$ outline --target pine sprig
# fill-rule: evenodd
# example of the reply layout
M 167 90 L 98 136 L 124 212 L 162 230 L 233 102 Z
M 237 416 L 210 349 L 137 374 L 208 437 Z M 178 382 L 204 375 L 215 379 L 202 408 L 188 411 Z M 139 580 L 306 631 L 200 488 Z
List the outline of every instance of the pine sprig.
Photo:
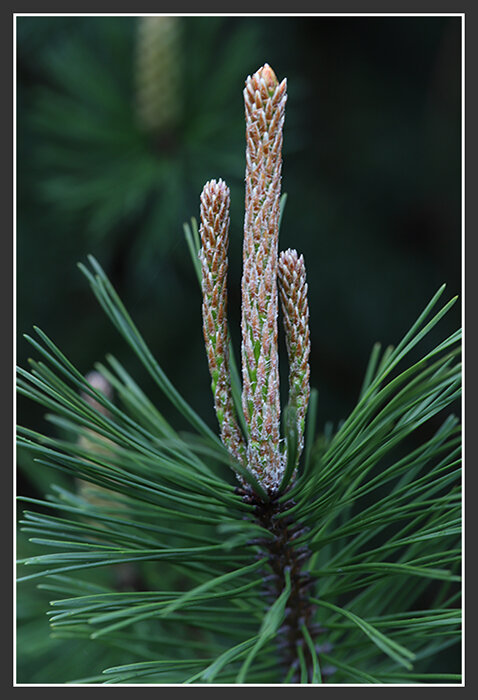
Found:
M 25 513 L 23 526 L 37 547 L 54 549 L 55 553 L 34 555 L 21 561 L 35 572 L 24 577 L 42 581 L 65 596 L 55 602 L 50 624 L 56 636 L 87 636 L 109 646 L 130 639 L 145 637 L 149 654 L 167 654 L 168 663 L 151 661 L 114 668 L 87 682 L 223 682 L 284 681 L 287 672 L 274 650 L 283 633 L 278 629 L 264 646 L 258 646 L 259 632 L 269 603 L 261 595 L 268 557 L 250 563 L 272 534 L 258 522 L 253 510 L 224 479 L 223 473 L 197 451 L 194 441 L 184 442 L 161 414 L 137 409 L 151 402 L 112 357 L 107 371 L 123 408 L 94 389 L 42 333 L 41 342 L 31 339 L 48 364 L 33 362 L 31 371 L 20 371 L 19 390 L 63 417 L 69 439 L 51 438 L 20 428 L 19 441 L 39 462 L 107 488 L 106 500 L 96 504 L 73 492 L 53 489 L 47 501 L 36 502 L 53 514 Z M 366 398 L 342 426 L 345 448 L 339 450 L 337 433 L 307 473 L 300 470 L 294 486 L 279 499 L 295 501 L 276 517 L 292 518 L 303 526 L 293 541 L 297 548 L 307 545 L 313 554 L 307 567 L 310 600 L 316 612 L 303 634 L 304 646 L 289 680 L 302 677 L 310 665 L 314 681 L 389 683 L 392 678 L 430 681 L 434 676 L 410 672 L 409 677 L 397 670 L 403 663 L 408 669 L 459 639 L 460 621 L 455 592 L 425 611 L 415 607 L 433 581 L 456 587 L 460 569 L 459 429 L 456 418 L 448 417 L 433 435 L 408 453 L 390 460 L 393 450 L 423 423 L 423 412 L 429 418 L 452 401 L 460 371 L 452 345 L 459 341 L 455 334 L 442 343 L 442 355 L 430 349 L 420 360 L 391 379 L 387 362 L 371 383 Z M 127 565 L 154 567 L 156 562 L 166 566 L 172 581 L 185 575 L 191 582 L 188 592 L 153 586 L 122 594 L 109 587 L 103 592 L 82 592 L 82 572 Z M 77 438 L 92 431 L 108 440 L 109 455 L 85 449 Z M 80 392 L 89 391 L 109 414 L 92 407 Z M 192 628 L 206 640 L 199 646 L 187 642 Z M 190 655 L 184 664 L 174 662 L 173 649 Z M 208 441 L 216 456 L 229 459 L 212 438 Z M 410 414 L 410 405 L 421 407 L 416 415 Z M 148 353 L 143 360 L 156 372 Z M 169 646 L 171 634 L 179 645 Z
M 129 415 L 100 394 L 97 400 L 109 407 L 114 420 L 87 403 L 76 389 L 87 387 L 65 357 L 60 364 L 49 340 L 42 354 L 53 362 L 55 371 L 33 365 L 32 372 L 21 372 L 20 390 L 59 412 L 68 408 L 71 433 L 77 425 L 77 435 L 93 428 L 112 442 L 109 458 L 85 451 L 77 441 L 43 437 L 30 431 L 20 430 L 20 441 L 44 462 L 109 489 L 111 504 L 96 505 L 76 495 L 57 491 L 41 504 L 63 516 L 25 514 L 25 528 L 39 547 L 53 547 L 60 552 L 27 558 L 24 563 L 37 569 L 32 577 L 54 581 L 67 574 L 106 566 L 159 561 L 172 567 L 181 566 L 197 583 L 188 599 L 178 592 L 131 593 L 122 597 L 112 591 L 98 597 L 78 595 L 74 578 L 65 585 L 75 596 L 65 598 L 51 620 L 55 634 L 82 634 L 85 623 L 95 638 L 107 643 L 114 635 L 147 623 L 157 627 L 159 619 L 216 635 L 221 629 L 232 641 L 231 652 L 214 644 L 210 659 L 190 659 L 203 671 L 189 672 L 191 682 L 232 682 L 257 644 L 260 621 L 266 609 L 257 591 L 262 587 L 264 559 L 251 571 L 247 563 L 265 531 L 243 516 L 251 509 L 188 445 L 164 428 L 166 421 L 162 416 L 163 435 L 150 433 L 149 415 L 142 411 L 135 416 L 134 443 Z M 317 598 L 316 623 L 322 629 L 308 634 L 331 651 L 317 651 L 322 675 L 334 665 L 333 680 L 389 682 L 396 672 L 389 666 L 369 674 L 382 653 L 390 652 L 393 662 L 410 664 L 412 654 L 426 658 L 427 648 L 456 641 L 461 622 L 455 605 L 422 611 L 413 610 L 413 603 L 425 590 L 416 581 L 456 582 L 459 571 L 460 497 L 458 487 L 459 430 L 456 419 L 448 418 L 434 435 L 417 448 L 349 489 L 360 473 L 360 464 L 352 459 L 358 445 L 349 439 L 347 449 L 336 454 L 336 436 L 307 480 L 301 472 L 292 490 L 297 504 L 283 513 L 305 524 L 305 531 L 296 538 L 297 546 L 307 543 L 313 552 L 309 572 Z M 427 416 L 441 409 L 441 395 L 458 380 L 459 366 L 450 365 L 449 341 L 444 341 L 441 359 L 433 349 L 423 356 L 435 359 L 432 371 L 412 372 L 405 370 L 393 379 L 404 417 L 409 413 L 409 402 L 430 392 L 433 399 L 426 407 Z M 384 405 L 396 420 L 389 422 L 381 411 L 387 434 L 374 432 L 375 419 L 390 367 L 386 363 L 379 378 L 385 384 L 375 393 L 368 391 L 376 410 L 369 412 L 367 400 L 355 414 L 361 451 L 367 443 L 367 432 L 385 448 L 369 445 L 376 464 L 409 435 L 396 419 L 397 402 Z M 187 679 L 172 662 L 107 673 L 104 681 Z M 249 662 L 246 683 L 260 677 L 264 663 L 270 678 L 280 679 L 280 667 L 270 662 L 271 649 L 265 647 Z M 146 395 L 124 375 L 110 373 L 130 407 Z M 390 639 L 411 653 L 394 659 Z M 389 493 L 367 505 L 364 499 L 388 486 Z M 207 535 L 186 527 L 194 522 L 210 529 Z M 354 505 L 356 512 L 341 524 L 342 511 Z M 60 370 L 76 388 L 70 392 L 57 374 Z M 220 522 L 232 533 L 216 540 Z M 233 586 L 223 579 L 228 570 L 240 584 Z M 446 366 L 443 377 L 437 390 L 437 372 Z M 400 527 L 393 534 L 385 535 L 393 522 Z M 332 478 L 339 463 L 342 479 Z M 416 415 L 411 425 L 417 428 L 422 421 Z M 174 522 L 183 524 L 181 530 L 170 528 Z M 367 653 L 363 650 L 367 638 L 371 645 Z M 337 605 L 347 595 L 347 606 Z M 167 629 L 157 639 L 168 638 Z M 218 502 L 211 509 L 213 493 Z
M 172 410 L 164 415 L 114 356 L 96 366 L 97 380 L 84 376 L 41 329 L 26 338 L 39 357 L 18 370 L 18 392 L 46 408 L 55 433 L 46 436 L 23 426 L 18 431 L 18 443 L 38 467 L 65 474 L 70 486 L 52 485 L 44 499 L 22 498 L 29 505 L 20 524 L 35 550 L 20 559 L 19 583 L 36 582 L 52 596 L 48 618 L 55 639 L 79 641 L 97 650 L 95 665 L 69 674 L 70 680 L 91 684 L 134 683 L 370 683 L 459 681 L 456 664 L 436 666 L 437 655 L 459 643 L 461 624 L 459 603 L 461 558 L 460 428 L 456 416 L 446 414 L 461 393 L 460 331 L 430 347 L 429 337 L 456 299 L 439 306 L 443 285 L 395 348 L 374 346 L 356 406 L 335 431 L 329 426 L 317 434 L 317 392 L 308 388 L 308 312 L 303 261 L 292 251 L 276 259 L 280 204 L 280 149 L 285 89 L 267 65 L 246 84 L 249 151 L 247 187 L 243 333 L 243 396 L 228 338 L 225 309 L 228 192 L 217 183 L 206 192 L 200 237 L 196 224 L 184 229 L 193 258 L 203 246 L 195 267 L 202 284 L 206 338 L 216 409 L 227 404 L 248 449 L 231 450 L 223 430 L 220 439 L 169 381 L 97 260 L 80 266 L 107 317 L 147 371 L 151 383 L 162 391 Z M 285 413 L 285 450 L 279 438 L 275 347 L 278 274 L 281 286 L 291 373 L 289 405 Z M 188 432 L 179 432 L 173 424 L 176 413 L 188 422 Z M 263 433 L 274 413 L 274 430 Z

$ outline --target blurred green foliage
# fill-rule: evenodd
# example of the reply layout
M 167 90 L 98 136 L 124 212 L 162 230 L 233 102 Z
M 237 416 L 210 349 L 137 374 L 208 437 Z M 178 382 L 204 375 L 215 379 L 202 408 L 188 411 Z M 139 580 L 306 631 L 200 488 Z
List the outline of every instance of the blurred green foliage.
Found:
M 460 291 L 461 243 L 461 130 L 460 19 L 452 17 L 182 17 L 179 38 L 181 108 L 175 125 L 158 134 L 143 129 L 137 119 L 138 17 L 17 17 L 18 214 L 17 219 L 18 333 L 29 332 L 34 323 L 45 329 L 85 372 L 108 351 L 113 351 L 128 365 L 127 354 L 93 300 L 75 264 L 91 252 L 100 260 L 170 378 L 198 411 L 215 426 L 206 361 L 202 341 L 199 292 L 183 236 L 182 223 L 198 215 L 200 190 L 207 179 L 221 177 L 231 186 L 230 317 L 233 340 L 239 348 L 241 251 L 243 214 L 244 136 L 242 89 L 245 77 L 267 61 L 290 84 L 284 140 L 283 191 L 289 193 L 281 233 L 281 248 L 295 247 L 304 254 L 308 272 L 312 343 L 312 385 L 319 388 L 319 423 L 338 420 L 354 405 L 372 342 L 395 343 L 440 284 L 447 281 L 451 295 Z M 18 403 L 20 421 L 33 426 L 42 420 L 35 408 Z M 17 359 L 24 366 L 28 348 L 20 338 Z M 450 316 L 450 327 L 459 325 L 460 309 Z M 141 382 L 141 370 L 134 365 L 130 368 Z M 23 486 L 36 491 L 31 476 Z

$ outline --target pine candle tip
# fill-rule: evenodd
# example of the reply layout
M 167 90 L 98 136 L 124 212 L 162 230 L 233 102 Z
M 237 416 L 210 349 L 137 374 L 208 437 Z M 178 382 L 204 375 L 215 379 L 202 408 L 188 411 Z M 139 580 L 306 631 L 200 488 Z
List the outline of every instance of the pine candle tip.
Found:
M 220 178 L 218 180 L 212 179 L 206 182 L 203 188 L 203 192 L 209 192 L 216 193 L 220 191 L 228 191 L 228 187 L 225 181 Z
M 267 62 L 258 72 L 258 77 L 262 79 L 266 85 L 269 90 L 274 89 L 278 84 L 278 80 L 273 70 Z

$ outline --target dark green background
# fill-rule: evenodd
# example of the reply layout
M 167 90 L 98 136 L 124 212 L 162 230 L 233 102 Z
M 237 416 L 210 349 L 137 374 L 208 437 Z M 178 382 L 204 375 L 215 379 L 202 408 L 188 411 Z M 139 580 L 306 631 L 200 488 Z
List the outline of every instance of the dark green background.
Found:
M 456 17 L 196 17 L 182 18 L 183 114 L 173 131 L 155 140 L 139 130 L 134 118 L 136 18 L 65 17 L 17 17 L 17 290 L 18 362 L 24 366 L 31 350 L 20 335 L 36 324 L 49 334 L 83 373 L 110 351 L 124 362 L 160 406 L 163 401 L 107 322 L 76 265 L 92 252 L 105 268 L 163 368 L 183 394 L 213 427 L 215 423 L 201 329 L 200 294 L 182 232 L 182 223 L 199 214 L 199 195 L 206 179 L 224 177 L 232 189 L 232 220 L 230 234 L 230 321 L 237 352 L 239 348 L 241 251 L 243 214 L 244 134 L 242 91 L 246 76 L 268 61 L 280 78 L 288 77 L 289 95 L 284 137 L 283 191 L 288 194 L 279 247 L 294 247 L 304 254 L 308 273 L 312 349 L 311 364 L 312 384 L 319 389 L 319 424 L 342 419 L 354 405 L 373 342 L 397 343 L 442 282 L 448 282 L 447 298 L 461 292 L 461 19 Z M 43 428 L 42 410 L 19 400 L 20 423 Z M 40 487 L 33 471 L 21 471 L 21 492 L 34 493 Z M 460 324 L 459 304 L 437 330 L 440 337 Z M 144 174 L 152 164 L 158 173 L 148 180 Z M 83 186 L 94 194 L 82 200 Z

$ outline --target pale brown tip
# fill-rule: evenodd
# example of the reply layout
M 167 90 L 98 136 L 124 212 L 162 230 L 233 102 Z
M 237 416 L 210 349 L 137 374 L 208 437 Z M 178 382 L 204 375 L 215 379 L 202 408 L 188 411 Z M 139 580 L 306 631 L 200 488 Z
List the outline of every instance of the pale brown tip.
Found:
M 258 72 L 259 78 L 263 79 L 268 89 L 274 89 L 278 84 L 278 80 L 272 68 L 266 63 Z

